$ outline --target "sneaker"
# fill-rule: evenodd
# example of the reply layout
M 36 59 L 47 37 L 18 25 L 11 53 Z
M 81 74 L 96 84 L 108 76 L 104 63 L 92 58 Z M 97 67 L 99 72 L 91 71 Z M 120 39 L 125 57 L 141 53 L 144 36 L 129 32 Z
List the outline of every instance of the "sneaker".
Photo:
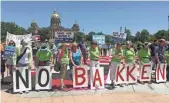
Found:
M 109 85 L 113 88 L 115 88 L 115 84 L 113 83 Z
M 60 86 L 60 90 L 64 91 L 68 91 L 68 88 L 65 86 L 61 87 Z

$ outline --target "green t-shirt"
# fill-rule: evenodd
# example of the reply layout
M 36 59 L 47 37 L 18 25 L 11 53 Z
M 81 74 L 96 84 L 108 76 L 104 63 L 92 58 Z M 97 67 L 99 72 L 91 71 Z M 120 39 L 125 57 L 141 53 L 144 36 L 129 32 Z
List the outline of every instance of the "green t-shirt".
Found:
M 99 56 L 99 48 L 97 46 L 96 49 L 95 49 L 91 47 L 89 50 L 90 52 L 90 59 L 93 60 L 98 60 L 99 58 L 98 59 Z M 97 55 L 98 57 L 96 57 Z M 95 55 L 96 55 L 96 56 L 95 57 Z
M 166 60 L 168 67 L 169 65 L 169 50 L 165 52 Z
M 63 55 L 61 59 L 61 64 L 69 64 L 69 55 L 68 57 L 69 53 L 67 49 L 64 49 L 64 51 Z
M 43 50 L 39 49 L 36 54 L 36 56 L 37 56 L 39 61 L 45 61 L 50 60 L 51 56 L 52 58 L 52 53 L 49 49 L 45 50 Z
M 115 50 L 114 48 L 114 53 L 115 51 L 114 56 L 119 55 L 123 55 L 123 50 L 122 49 L 118 50 Z M 112 57 L 112 60 L 110 61 L 115 62 L 121 62 L 121 59 L 118 57 Z
M 141 48 L 138 52 L 138 56 L 143 63 L 149 63 L 150 61 L 149 56 L 150 58 L 150 50 L 149 52 L 148 48 Z
M 126 62 L 129 63 L 133 62 L 135 55 L 134 51 L 131 49 L 125 49 L 123 52 L 123 54 L 125 57 Z

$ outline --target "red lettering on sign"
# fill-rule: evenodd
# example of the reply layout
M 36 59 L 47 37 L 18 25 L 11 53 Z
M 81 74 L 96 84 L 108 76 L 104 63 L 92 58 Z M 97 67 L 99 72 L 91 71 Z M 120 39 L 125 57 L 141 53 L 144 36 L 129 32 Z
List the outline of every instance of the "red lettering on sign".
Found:
M 97 68 L 94 76 L 93 88 L 94 86 L 95 88 L 96 81 L 99 81 L 101 87 L 102 85 L 102 84 L 99 71 Z
M 159 80 L 159 74 L 161 74 L 162 79 L 165 80 L 165 75 L 166 65 L 164 64 L 162 69 L 161 71 L 160 65 L 158 65 L 157 72 L 157 80 Z M 162 70 L 163 70 L 163 71 L 162 72 Z
M 128 65 L 127 68 L 127 81 L 129 81 L 129 75 L 135 82 L 136 78 L 132 75 L 132 73 L 136 66 L 134 65 L 130 71 L 130 69 Z
M 77 86 L 82 85 L 85 83 L 86 79 L 84 76 L 86 73 L 85 69 L 83 68 L 76 68 L 75 71 L 75 85 L 79 85 Z M 82 81 L 80 82 L 79 83 L 78 78 L 82 78 Z M 78 71 L 82 71 L 82 74 L 79 74 Z
M 144 74 L 148 72 L 145 70 L 145 69 L 152 66 L 151 65 L 151 64 L 147 65 L 143 65 L 141 77 L 141 79 L 149 79 L 148 75 L 147 77 L 145 77 Z M 151 68 L 150 67 L 150 69 L 151 69 Z
M 121 80 L 124 81 L 124 79 L 121 74 L 122 71 L 124 70 L 125 66 L 122 67 L 120 71 L 119 68 L 120 70 L 120 66 L 118 66 L 116 74 L 116 82 L 118 82 L 118 78 L 119 76 Z

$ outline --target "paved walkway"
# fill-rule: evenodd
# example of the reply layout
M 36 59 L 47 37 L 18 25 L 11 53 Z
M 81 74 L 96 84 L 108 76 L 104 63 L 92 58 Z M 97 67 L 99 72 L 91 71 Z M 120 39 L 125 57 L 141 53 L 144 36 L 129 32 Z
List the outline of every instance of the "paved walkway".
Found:
M 52 97 L 34 98 L 25 98 L 21 96 L 15 94 L 11 94 L 3 92 L 2 93 L 2 102 L 0 103 L 168 103 L 169 101 L 169 95 L 151 94 L 151 93 L 127 92 L 110 93 L 96 94 L 89 94 L 74 96 L 64 96 Z

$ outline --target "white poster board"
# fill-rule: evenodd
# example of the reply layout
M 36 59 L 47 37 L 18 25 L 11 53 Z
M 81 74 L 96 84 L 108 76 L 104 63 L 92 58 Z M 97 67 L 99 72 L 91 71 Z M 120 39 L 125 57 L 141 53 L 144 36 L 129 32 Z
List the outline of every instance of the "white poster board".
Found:
M 137 66 L 134 64 L 126 64 L 125 68 L 126 66 L 126 83 L 137 83 Z
M 157 64 L 156 73 L 156 81 L 157 83 L 162 82 L 166 82 L 166 72 L 167 64 L 161 63 L 162 64 Z
M 56 43 L 65 43 L 65 42 L 69 43 L 73 41 L 74 36 L 74 32 L 61 31 L 57 31 L 56 33 L 55 31 L 55 37 Z
M 97 43 L 102 45 L 105 44 L 105 35 L 92 35 L 92 39 L 95 41 L 97 41 Z
M 116 84 L 122 84 L 126 83 L 126 74 L 127 76 L 125 66 L 124 64 L 119 64 L 118 66 L 117 64 L 116 70 L 115 83 Z
M 36 69 L 36 80 L 35 89 L 37 90 L 41 90 L 52 89 L 52 69 L 51 71 L 50 66 L 38 66 L 40 67 Z
M 16 46 L 20 46 L 20 43 L 22 39 L 26 39 L 30 41 L 30 44 L 31 46 L 32 34 L 18 35 L 12 34 L 8 32 L 7 33 L 6 41 L 7 43 L 11 41 L 9 40 L 13 40 L 15 42 Z
M 91 72 L 90 75 L 90 85 L 91 89 L 104 89 L 104 68 L 102 67 L 92 67 L 90 71 Z
M 142 81 L 151 81 L 152 65 L 152 63 L 145 63 L 140 66 L 140 71 L 139 80 Z
M 31 82 L 32 84 L 31 79 L 31 71 L 27 68 L 29 67 L 17 67 L 17 70 L 14 70 L 13 73 L 13 90 L 14 92 L 18 92 L 27 91 L 32 89 Z
M 74 67 L 73 70 L 73 86 L 74 88 L 83 87 L 88 87 L 88 73 L 87 68 L 86 68 L 82 66 L 81 66 L 77 68 Z

